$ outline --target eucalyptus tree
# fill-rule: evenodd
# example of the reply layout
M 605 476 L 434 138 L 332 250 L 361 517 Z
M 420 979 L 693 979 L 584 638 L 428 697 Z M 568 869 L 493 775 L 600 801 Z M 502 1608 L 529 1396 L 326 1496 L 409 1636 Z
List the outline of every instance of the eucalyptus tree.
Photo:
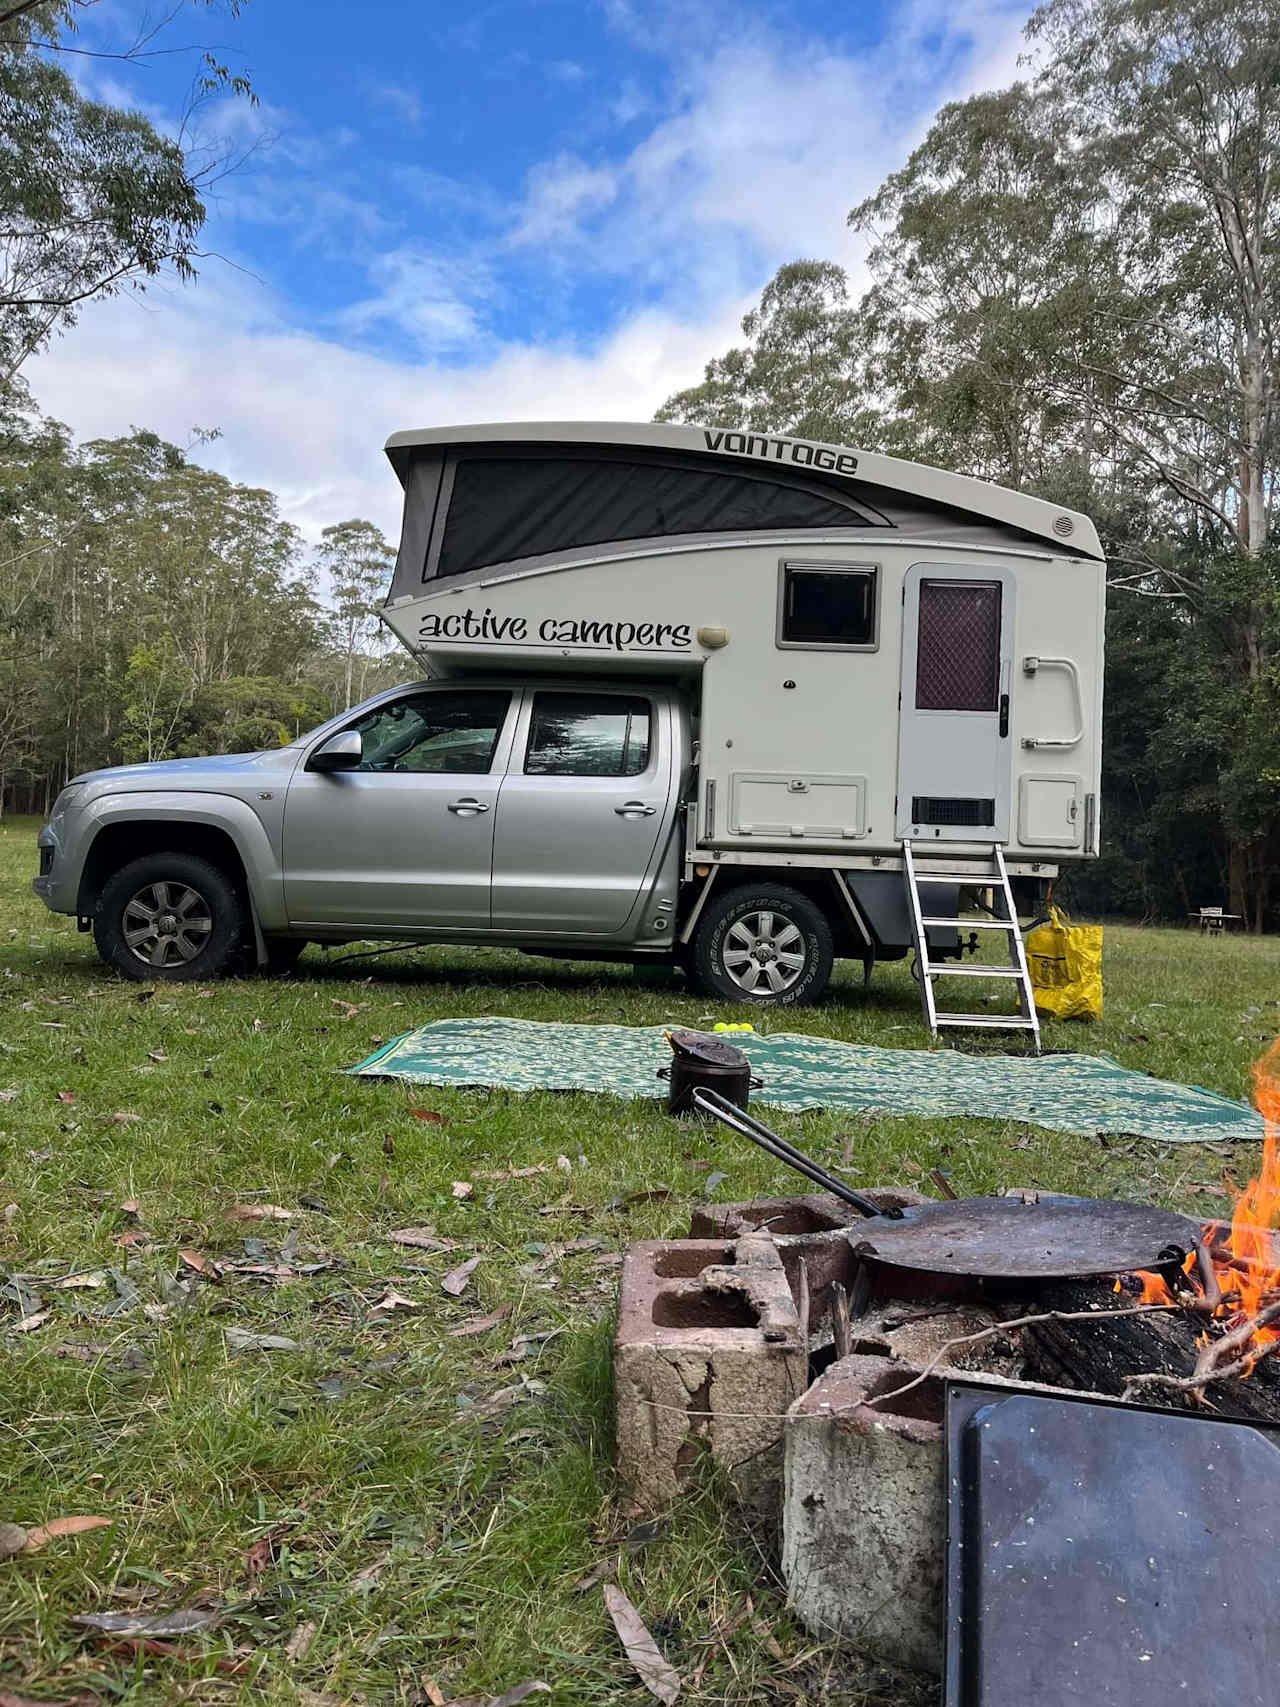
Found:
M 847 275 L 836 263 L 801 260 L 783 266 L 763 291 L 760 301 L 741 321 L 745 343 L 708 362 L 702 383 L 671 396 L 658 412 L 658 420 L 707 423 L 766 432 L 788 432 L 836 442 L 865 442 L 872 417 L 866 406 L 866 345 L 863 319 L 850 297 Z
M 165 270 L 185 280 L 193 277 L 205 212 L 200 188 L 215 166 L 193 146 L 187 124 L 176 137 L 163 134 L 143 114 L 88 99 L 57 60 L 90 0 L 0 0 L 0 387 L 11 381 L 24 361 L 56 332 L 72 326 L 85 302 L 131 288 L 137 289 Z M 196 79 L 196 99 L 223 90 L 254 99 L 246 78 L 204 53 Z M 108 59 L 141 59 L 155 52 L 158 26 L 140 11 L 137 29 Z M 98 50 L 84 45 L 73 50 L 92 55 Z
M 380 634 L 378 609 L 389 585 L 396 554 L 375 525 L 367 520 L 353 519 L 325 528 L 314 557 L 315 569 L 328 583 L 333 608 L 332 629 L 335 647 L 345 661 L 344 708 L 365 696 L 368 669 L 375 662 Z

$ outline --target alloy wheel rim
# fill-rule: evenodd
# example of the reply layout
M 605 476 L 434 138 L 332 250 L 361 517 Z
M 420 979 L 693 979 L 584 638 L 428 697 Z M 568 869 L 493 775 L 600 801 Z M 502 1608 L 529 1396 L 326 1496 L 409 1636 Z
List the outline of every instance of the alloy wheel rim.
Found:
M 789 916 L 776 910 L 763 909 L 741 916 L 726 931 L 721 957 L 726 974 L 738 988 L 748 995 L 776 996 L 786 993 L 798 983 L 806 966 L 803 935 L 799 927 Z
M 190 885 L 168 881 L 158 881 L 141 887 L 127 902 L 123 910 L 121 927 L 125 945 L 134 958 L 155 970 L 187 964 L 194 960 L 206 945 L 213 926 L 213 920 L 207 899 Z

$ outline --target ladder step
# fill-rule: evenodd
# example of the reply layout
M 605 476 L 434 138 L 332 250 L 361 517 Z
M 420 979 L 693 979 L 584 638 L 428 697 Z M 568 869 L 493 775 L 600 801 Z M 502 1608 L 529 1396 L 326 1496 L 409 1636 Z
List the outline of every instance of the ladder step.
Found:
M 941 883 L 983 887 L 993 887 L 999 885 L 999 875 L 996 871 L 982 872 L 951 870 L 940 870 L 932 871 L 916 866 L 914 874 L 916 883 Z
M 937 1026 L 985 1028 L 990 1029 L 1015 1029 L 1038 1030 L 1037 1021 L 1016 1015 L 983 1015 L 938 1012 L 935 1017 Z
M 946 926 L 977 930 L 999 930 L 1007 933 L 1021 930 L 1020 925 L 1015 921 L 923 916 L 921 922 L 925 927 L 934 926 L 939 927 Z
M 929 976 L 984 978 L 1021 979 L 1022 975 L 1020 968 L 1008 967 L 994 967 L 983 965 L 955 965 L 945 962 L 930 962 L 927 969 Z

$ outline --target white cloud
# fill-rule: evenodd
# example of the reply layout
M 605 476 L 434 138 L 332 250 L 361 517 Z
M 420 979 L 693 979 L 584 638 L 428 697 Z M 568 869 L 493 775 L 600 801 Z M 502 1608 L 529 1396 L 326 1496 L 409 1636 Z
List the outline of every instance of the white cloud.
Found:
M 611 204 L 617 193 L 617 178 L 610 169 L 591 167 L 574 155 L 564 154 L 554 160 L 540 164 L 529 175 L 525 203 L 512 239 L 513 243 L 524 245 L 551 244 L 578 233 L 580 220 Z
M 343 309 L 335 318 L 338 326 L 360 335 L 381 327 L 408 333 L 425 351 L 451 352 L 474 344 L 481 334 L 479 307 L 492 292 L 491 279 L 482 263 L 431 252 L 416 246 L 406 246 L 373 256 L 368 269 L 376 293 Z

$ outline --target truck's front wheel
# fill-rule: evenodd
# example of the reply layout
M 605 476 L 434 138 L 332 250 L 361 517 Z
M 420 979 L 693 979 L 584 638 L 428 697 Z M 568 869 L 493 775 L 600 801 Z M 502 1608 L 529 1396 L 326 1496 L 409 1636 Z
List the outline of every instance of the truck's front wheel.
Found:
M 761 1005 L 789 1005 L 816 1001 L 826 989 L 833 968 L 834 946 L 830 926 L 818 907 L 802 892 L 781 884 L 763 883 L 731 889 L 709 904 L 700 921 L 693 942 L 693 971 L 703 989 L 724 999 Z
M 121 867 L 104 885 L 94 917 L 94 939 L 101 958 L 125 976 L 135 980 L 190 981 L 216 978 L 226 971 L 240 947 L 245 924 L 243 904 L 233 884 L 218 867 L 196 856 L 176 852 L 150 854 Z

